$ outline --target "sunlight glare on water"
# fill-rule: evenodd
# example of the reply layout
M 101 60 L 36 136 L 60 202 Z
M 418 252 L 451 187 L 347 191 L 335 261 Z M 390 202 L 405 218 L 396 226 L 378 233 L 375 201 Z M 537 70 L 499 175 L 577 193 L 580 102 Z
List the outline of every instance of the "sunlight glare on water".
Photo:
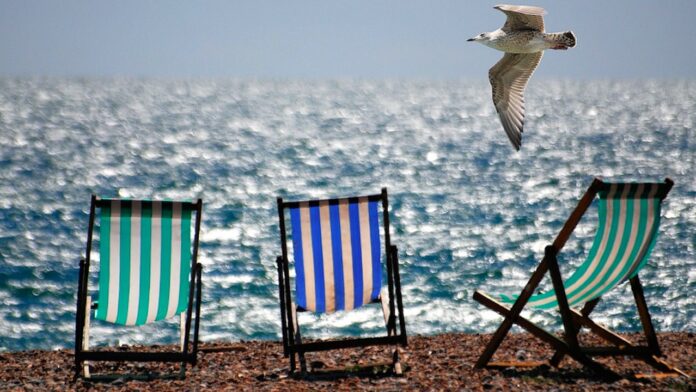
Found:
M 300 199 L 377 193 L 385 185 L 390 195 L 393 242 L 398 245 L 408 333 L 431 334 L 449 331 L 490 332 L 501 318 L 471 300 L 474 290 L 517 293 L 594 176 L 615 180 L 675 180 L 676 185 L 665 203 L 660 234 L 651 262 L 641 275 L 657 330 L 696 330 L 696 259 L 696 169 L 696 84 L 692 81 L 536 81 L 528 88 L 526 125 L 521 152 L 513 152 L 495 115 L 487 82 L 198 80 L 182 81 L 112 79 L 0 79 L 0 351 L 73 346 L 78 260 L 84 252 L 90 194 L 113 197 L 204 200 L 200 256 L 204 271 L 201 335 L 203 340 L 281 339 L 275 263 L 279 250 L 276 198 Z M 375 334 L 383 328 L 380 311 L 373 307 L 342 315 L 321 316 L 302 331 L 308 336 Z M 625 331 L 640 329 L 628 288 L 623 286 L 607 296 L 597 310 L 598 320 Z M 579 264 L 590 247 L 596 215 L 593 208 L 561 253 L 564 272 Z M 165 327 L 124 328 L 121 343 L 176 342 L 175 321 Z M 114 343 L 111 327 L 94 322 L 92 344 Z M 533 319 L 558 329 L 558 319 L 553 313 L 536 313 Z

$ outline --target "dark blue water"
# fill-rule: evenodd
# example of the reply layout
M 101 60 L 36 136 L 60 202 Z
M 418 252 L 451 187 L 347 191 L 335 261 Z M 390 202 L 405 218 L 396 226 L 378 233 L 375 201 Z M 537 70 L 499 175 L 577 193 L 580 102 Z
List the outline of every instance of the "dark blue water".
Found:
M 84 252 L 90 194 L 142 198 L 204 198 L 201 255 L 205 283 L 201 330 L 203 340 L 280 339 L 280 326 L 274 258 L 280 252 L 275 198 L 326 197 L 378 192 L 383 185 L 390 190 L 393 242 L 399 246 L 407 325 L 410 334 L 430 334 L 447 331 L 490 332 L 500 319 L 470 299 L 476 287 L 492 292 L 518 292 L 594 175 L 610 180 L 661 180 L 669 175 L 677 183 L 664 206 L 660 236 L 650 264 L 641 275 L 657 329 L 696 331 L 696 202 L 696 81 L 532 81 L 527 94 L 527 123 L 521 152 L 514 153 L 497 120 L 486 81 L 419 82 L 415 81 L 269 81 L 235 80 L 188 81 L 154 80 L 0 79 L 0 350 L 69 347 L 73 344 L 78 261 Z M 345 315 L 322 317 L 307 325 L 306 336 L 373 333 L 383 327 L 378 309 L 365 309 Z M 597 311 L 597 320 L 624 331 L 640 329 L 629 289 L 623 286 L 605 298 Z M 564 272 L 581 262 L 590 245 L 595 215 L 587 217 L 563 251 Z M 163 329 L 121 329 L 121 342 L 175 342 L 172 325 Z M 109 326 L 94 324 L 93 344 L 112 343 L 116 338 Z M 553 313 L 537 313 L 532 318 L 551 327 L 560 325 Z

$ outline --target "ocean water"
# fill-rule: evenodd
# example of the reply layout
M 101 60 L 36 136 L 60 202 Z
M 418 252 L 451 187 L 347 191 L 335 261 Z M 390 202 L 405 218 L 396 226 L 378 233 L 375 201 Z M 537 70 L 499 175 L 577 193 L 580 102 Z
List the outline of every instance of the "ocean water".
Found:
M 527 91 L 527 121 L 522 150 L 514 153 L 495 114 L 486 80 L 436 81 L 291 81 L 104 79 L 18 79 L 0 78 L 0 351 L 73 347 L 78 262 L 85 249 L 90 194 L 140 198 L 203 198 L 204 204 L 200 254 L 205 276 L 200 337 L 204 340 L 280 339 L 280 326 L 275 263 L 279 248 L 276 196 L 292 199 L 377 193 L 383 185 L 389 188 L 393 241 L 399 248 L 408 334 L 432 334 L 451 331 L 491 332 L 501 319 L 472 300 L 473 291 L 518 292 L 594 176 L 612 180 L 675 180 L 676 184 L 664 205 L 660 235 L 651 261 L 641 276 L 657 330 L 696 331 L 696 81 L 571 81 L 533 80 Z M 379 334 L 383 326 L 377 307 L 331 316 L 303 316 L 305 336 Z M 93 323 L 92 344 L 176 342 L 175 324 L 160 328 L 119 328 Z M 606 296 L 596 311 L 598 321 L 625 332 L 641 329 L 629 290 L 625 285 Z M 597 212 L 592 208 L 562 252 L 562 271 L 569 271 L 581 262 L 591 243 Z M 561 328 L 555 313 L 532 313 L 532 319 L 552 328 Z

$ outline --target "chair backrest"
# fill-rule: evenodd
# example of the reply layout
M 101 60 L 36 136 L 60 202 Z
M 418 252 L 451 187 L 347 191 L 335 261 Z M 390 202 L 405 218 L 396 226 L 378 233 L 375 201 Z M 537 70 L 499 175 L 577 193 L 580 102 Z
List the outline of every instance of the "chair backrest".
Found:
M 598 205 L 599 225 L 591 248 L 586 259 L 564 283 L 569 306 L 578 306 L 601 296 L 619 284 L 635 276 L 644 267 L 648 260 L 656 239 L 660 222 L 661 203 L 672 184 L 660 183 L 632 183 L 618 184 L 606 183 L 598 193 L 599 197 Z M 541 308 L 549 308 L 557 306 L 555 294 L 552 291 L 530 297 L 528 305 Z
M 99 244 L 100 265 L 98 281 L 98 307 L 94 318 L 122 325 L 140 325 L 171 317 L 187 309 L 191 293 L 191 273 L 197 250 L 197 234 L 192 248 L 192 238 L 191 219 L 193 210 L 198 212 L 196 219 L 200 219 L 200 203 L 169 201 L 151 201 L 108 199 L 96 199 L 96 207 L 100 209 Z M 88 253 L 92 247 L 88 239 Z
M 281 219 L 285 220 L 282 208 L 289 210 L 294 256 L 296 291 L 295 299 L 299 308 L 319 313 L 330 313 L 341 310 L 350 310 L 379 299 L 382 282 L 382 253 L 380 241 L 379 204 L 383 203 L 383 211 L 386 216 L 386 194 L 360 197 L 281 203 Z M 384 217 L 386 250 L 389 246 L 388 227 L 388 217 Z M 286 243 L 285 233 L 281 233 L 281 242 Z

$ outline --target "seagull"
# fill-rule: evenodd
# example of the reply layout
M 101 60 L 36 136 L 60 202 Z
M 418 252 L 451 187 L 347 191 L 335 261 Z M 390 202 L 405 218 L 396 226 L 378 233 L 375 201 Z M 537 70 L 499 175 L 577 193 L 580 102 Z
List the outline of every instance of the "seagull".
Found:
M 482 33 L 467 40 L 480 43 L 489 47 L 505 52 L 504 56 L 489 70 L 489 78 L 492 88 L 493 101 L 504 129 L 515 149 L 519 151 L 521 143 L 524 121 L 524 91 L 528 81 L 541 60 L 544 50 L 549 49 L 565 50 L 576 46 L 576 37 L 572 31 L 556 33 L 545 33 L 543 16 L 546 11 L 540 7 L 511 5 L 498 5 L 494 7 L 506 14 L 507 19 L 503 27 L 495 31 Z

